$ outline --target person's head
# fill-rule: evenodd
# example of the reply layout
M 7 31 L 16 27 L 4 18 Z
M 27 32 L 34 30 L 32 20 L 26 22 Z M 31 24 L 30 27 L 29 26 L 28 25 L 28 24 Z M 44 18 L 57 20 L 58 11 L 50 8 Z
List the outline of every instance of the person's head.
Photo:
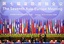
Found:
M 0 41 L 1 41 L 1 40 L 0 39 Z
M 20 40 L 17 40 L 17 42 L 20 42 Z
M 31 40 L 28 40 L 28 42 L 31 42 Z
M 54 41 L 57 42 L 57 40 Z
M 64 42 L 64 40 L 60 41 L 63 42 Z
M 8 39 L 7 42 L 10 42 Z
M 37 37 L 36 40 L 37 41 L 38 41 Z
M 0 44 L 2 42 L 0 39 Z
M 50 42 L 53 42 L 53 40 L 50 40 Z

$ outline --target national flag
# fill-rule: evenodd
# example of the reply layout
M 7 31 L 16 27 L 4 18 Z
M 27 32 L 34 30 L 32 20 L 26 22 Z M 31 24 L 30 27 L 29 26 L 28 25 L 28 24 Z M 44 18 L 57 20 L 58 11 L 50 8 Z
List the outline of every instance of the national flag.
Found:
M 3 24 L 2 20 L 0 20 L 0 34 L 2 34 Z
M 34 22 L 36 26 L 36 34 L 40 33 L 39 32 L 39 27 L 38 20 L 33 20 L 36 22 Z
M 42 29 L 41 27 L 42 31 L 42 34 L 44 34 L 44 25 L 42 20 Z
M 31 27 L 30 21 L 28 18 L 28 33 L 31 33 L 31 28 L 30 25 Z
M 63 34 L 64 34 L 64 20 L 61 20 L 61 24 L 60 33 Z
M 55 29 L 56 29 L 55 33 L 58 34 L 59 32 L 59 21 L 57 20 L 55 20 Z
M 53 31 L 52 20 L 48 20 L 49 31 L 52 35 Z
M 43 22 L 44 30 L 44 34 L 46 34 L 46 21 Z
M 36 33 L 36 27 L 37 29 L 36 24 L 35 20 L 34 19 L 34 27 L 33 32 Z
M 60 20 L 57 20 L 58 28 L 58 34 L 60 34 L 61 22 Z
M 5 34 L 5 20 L 3 23 L 3 34 Z
M 18 18 L 15 22 L 15 26 L 16 34 L 19 34 L 20 24 L 19 20 Z
M 64 19 L 63 21 L 63 35 L 64 33 Z
M 7 33 L 9 33 L 9 19 L 7 19 Z
M 9 33 L 9 19 L 5 19 L 5 26 L 3 26 L 4 30 L 4 33 L 7 34 Z
M 48 34 L 49 33 L 48 26 L 48 19 L 46 22 L 46 33 Z
M 42 21 L 39 21 L 39 33 L 42 34 Z
M 62 35 L 63 31 L 63 27 L 62 20 L 61 21 L 61 25 L 60 30 L 61 28 L 60 32 Z
M 9 34 L 12 34 L 12 19 L 9 19 Z
M 22 19 L 20 19 L 20 28 L 19 33 L 22 33 Z
M 36 25 L 36 34 L 40 33 L 39 32 L 39 28 L 37 23 Z
M 55 33 L 55 29 L 56 31 L 55 26 L 55 20 L 52 20 L 53 32 L 54 35 Z
M 3 23 L 3 34 L 6 34 L 7 33 L 7 29 L 6 18 Z
M 44 34 L 44 27 L 42 26 L 41 30 L 42 28 L 42 34 Z
M 55 20 L 55 34 L 57 34 L 57 20 Z
M 63 27 L 64 25 L 64 19 L 63 21 Z
M 31 22 L 31 24 L 32 34 L 35 34 L 35 29 L 34 24 L 35 26 L 34 21 L 33 19 Z
M 22 33 L 24 33 L 24 23 L 25 23 L 24 19 L 22 19 Z
M 31 28 L 32 19 L 30 19 L 30 32 L 32 35 L 32 26 Z
M 28 32 L 28 20 L 25 20 L 25 23 L 24 34 L 27 34 Z
M 12 20 L 12 33 L 14 34 L 16 30 L 15 29 L 15 20 Z

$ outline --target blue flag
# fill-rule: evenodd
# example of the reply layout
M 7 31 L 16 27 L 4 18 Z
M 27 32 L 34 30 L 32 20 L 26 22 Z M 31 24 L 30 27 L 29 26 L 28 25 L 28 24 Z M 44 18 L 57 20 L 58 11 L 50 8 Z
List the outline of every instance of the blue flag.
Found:
M 29 19 L 28 22 L 28 33 L 31 33 L 30 21 Z

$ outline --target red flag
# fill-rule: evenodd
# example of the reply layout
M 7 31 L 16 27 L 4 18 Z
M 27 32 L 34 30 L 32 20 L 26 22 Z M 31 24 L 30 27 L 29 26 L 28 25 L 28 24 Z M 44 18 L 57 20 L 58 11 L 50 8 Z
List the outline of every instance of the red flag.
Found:
M 4 31 L 5 29 L 5 23 L 3 21 L 3 34 L 6 32 Z
M 32 20 L 31 26 L 32 32 L 32 34 L 36 33 L 36 29 L 34 25 L 34 21 Z
M 24 34 L 27 34 L 28 32 L 28 22 L 27 19 L 24 25 L 25 29 L 24 27 Z
M 61 23 L 60 19 L 59 21 L 58 19 L 57 21 L 58 33 L 60 33 Z
M 60 33 L 63 34 L 64 34 L 64 28 L 62 20 L 61 21 Z
M 19 33 L 22 33 L 22 19 L 20 19 L 20 29 Z
M 64 34 L 64 26 L 63 26 L 59 29 L 61 29 L 60 32 L 62 34 Z
M 42 34 L 44 34 L 44 27 L 42 27 Z
M 1 19 L 0 22 L 0 34 L 2 34 L 3 24 Z
M 53 31 L 54 33 L 52 25 L 52 20 L 50 20 L 48 21 L 49 27 L 50 25 L 49 31 L 52 35 Z

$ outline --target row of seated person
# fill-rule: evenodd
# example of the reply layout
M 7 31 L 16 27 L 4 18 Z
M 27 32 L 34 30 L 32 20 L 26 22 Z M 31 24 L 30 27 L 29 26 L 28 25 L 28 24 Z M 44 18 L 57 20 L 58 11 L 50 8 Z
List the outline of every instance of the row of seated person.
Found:
M 19 40 L 18 40 L 15 42 L 7 40 L 5 41 L 7 42 L 2 42 L 0 39 L 0 44 L 31 44 L 31 41 L 29 39 L 28 42 L 22 42 Z M 64 40 L 60 41 L 62 42 L 57 42 L 57 40 L 50 40 L 50 42 L 42 42 L 42 44 L 64 44 Z M 41 44 L 41 42 L 33 42 L 33 44 Z

